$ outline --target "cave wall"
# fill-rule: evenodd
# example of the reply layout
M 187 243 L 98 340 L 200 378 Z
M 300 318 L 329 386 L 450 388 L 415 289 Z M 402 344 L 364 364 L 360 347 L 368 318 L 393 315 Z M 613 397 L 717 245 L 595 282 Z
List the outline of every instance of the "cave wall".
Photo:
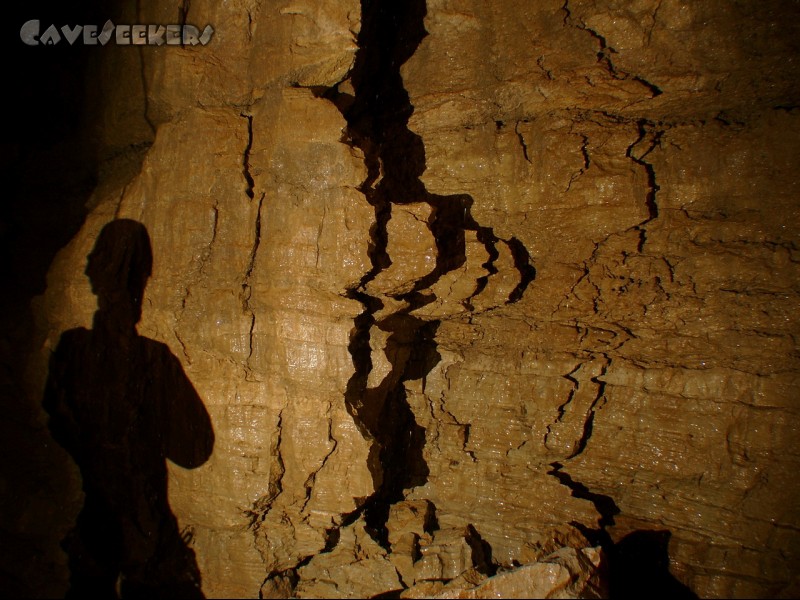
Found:
M 494 460 L 479 494 L 491 507 L 509 497 L 503 482 L 557 460 L 571 479 L 587 487 L 601 513 L 614 519 L 611 536 L 618 539 L 633 528 L 659 526 L 671 531 L 673 571 L 701 596 L 777 594 L 792 576 L 789 561 L 797 488 L 790 482 L 796 467 L 795 369 L 796 259 L 796 180 L 789 162 L 796 156 L 792 97 L 797 97 L 788 37 L 773 33 L 786 15 L 775 5 L 655 2 L 617 3 L 568 2 L 519 12 L 464 3 L 429 3 L 428 36 L 404 71 L 415 112 L 410 125 L 424 137 L 428 159 L 424 182 L 438 194 L 466 192 L 475 197 L 474 213 L 500 236 L 517 236 L 529 250 L 538 275 L 512 311 L 471 319 L 481 342 L 457 345 L 458 357 L 442 384 L 449 412 L 471 426 L 470 439 L 481 475 Z M 424 493 L 448 493 L 432 477 Z M 517 511 L 509 522 L 537 522 Z M 494 423 L 506 419 L 510 426 L 500 436 Z
M 133 218 L 148 227 L 155 265 L 145 295 L 139 334 L 166 343 L 205 402 L 217 437 L 211 460 L 195 470 L 170 465 L 170 504 L 196 553 L 207 597 L 254 597 L 292 588 L 300 597 L 367 596 L 408 586 L 399 579 L 390 507 L 425 501 L 434 507 L 438 531 L 474 530 L 497 564 L 508 567 L 534 561 L 553 538 L 581 537 L 610 549 L 636 531 L 669 531 L 670 573 L 701 597 L 793 595 L 798 590 L 797 435 L 798 193 L 794 164 L 798 151 L 797 6 L 780 2 L 685 3 L 668 0 L 547 2 L 432 0 L 395 7 L 367 1 L 193 1 L 183 17 L 216 30 L 209 46 L 140 48 L 109 61 L 108 96 L 96 119 L 106 159 L 83 226 L 51 264 L 46 292 L 35 300 L 37 347 L 27 368 L 28 398 L 34 407 L 47 374 L 47 359 L 65 329 L 90 326 L 96 304 L 83 268 L 100 229 L 114 218 Z M 79 479 L 66 454 L 53 446 L 54 465 L 73 470 L 41 537 L 65 587 L 67 563 L 56 548 L 83 503 Z M 133 17 L 142 22 L 173 22 L 178 7 L 144 0 Z M 143 154 L 121 166 L 112 157 Z

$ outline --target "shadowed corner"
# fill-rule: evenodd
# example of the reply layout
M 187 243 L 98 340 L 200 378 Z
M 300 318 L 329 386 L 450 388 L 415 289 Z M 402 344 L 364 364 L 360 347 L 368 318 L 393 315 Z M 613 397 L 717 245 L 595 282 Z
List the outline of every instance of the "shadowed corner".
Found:
M 70 587 L 67 597 L 94 597 L 203 598 L 195 555 L 182 536 L 168 502 L 166 458 L 183 468 L 197 468 L 209 459 L 215 442 L 210 416 L 181 365 L 166 345 L 138 335 L 136 326 L 140 318 L 144 290 L 152 269 L 152 252 L 147 228 L 134 220 L 120 219 L 106 224 L 87 260 L 86 273 L 99 302 L 91 330 L 79 328 L 64 332 L 51 358 L 43 405 L 50 417 L 49 426 L 54 439 L 68 451 L 80 469 L 86 501 L 75 525 L 62 544 L 69 557 Z
M 640 598 L 644 595 L 655 598 L 674 599 L 694 599 L 699 598 L 690 588 L 682 583 L 669 572 L 670 563 L 668 549 L 671 533 L 667 530 L 638 530 L 627 535 L 614 545 L 611 551 L 610 570 L 610 598 Z

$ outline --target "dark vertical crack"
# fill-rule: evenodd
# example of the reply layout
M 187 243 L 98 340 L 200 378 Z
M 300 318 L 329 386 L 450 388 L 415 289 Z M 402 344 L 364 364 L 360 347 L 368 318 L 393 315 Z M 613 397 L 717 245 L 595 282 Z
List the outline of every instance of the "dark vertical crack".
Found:
M 283 408 L 278 414 L 276 426 L 276 434 L 270 443 L 270 456 L 273 457 L 266 494 L 254 502 L 251 508 L 243 510 L 243 515 L 248 519 L 248 529 L 257 531 L 265 519 L 271 505 L 283 490 L 282 485 L 282 479 L 286 470 L 281 451 L 283 418 Z
M 270 469 L 270 481 L 268 487 L 268 501 L 271 502 L 282 492 L 282 478 L 286 471 L 281 449 L 282 436 L 283 416 L 283 409 L 279 412 L 276 427 L 276 438 L 271 445 L 273 450 L 270 454 L 275 457 L 275 469 Z M 266 515 L 266 511 L 260 511 L 262 518 Z
M 576 457 L 584 451 L 592 433 L 595 413 L 598 408 L 605 399 L 605 382 L 601 378 L 607 373 L 611 360 L 604 354 L 604 361 L 599 374 L 588 380 L 595 385 L 597 390 L 592 399 L 585 408 L 574 409 L 583 412 L 583 424 L 581 428 L 581 434 L 573 448 L 565 458 L 567 460 Z M 552 424 L 547 427 L 544 439 L 545 446 L 549 447 L 548 443 L 555 427 L 564 421 L 568 411 L 573 409 L 576 396 L 582 389 L 581 382 L 577 374 L 588 363 L 581 363 L 564 376 L 573 386 L 569 393 L 567 398 L 558 408 L 558 414 Z
M 521 131 L 519 130 L 519 126 L 520 122 L 518 121 L 515 125 L 515 133 L 517 136 L 519 142 L 522 149 L 523 155 L 526 161 L 530 164 L 532 164 L 528 152 L 528 148 L 523 135 Z
M 584 363 L 580 363 L 570 372 L 562 376 L 564 378 L 568 380 L 573 386 L 569 393 L 567 398 L 557 409 L 558 413 L 553 423 L 547 426 L 544 440 L 545 446 L 547 446 L 548 438 L 552 432 L 553 426 L 561 422 L 565 415 L 568 407 L 573 400 L 580 387 L 580 381 L 573 376 L 580 370 Z
M 346 407 L 364 436 L 373 441 L 369 462 L 376 490 L 362 507 L 370 533 L 381 544 L 388 547 L 388 534 L 385 527 L 390 505 L 402 498 L 403 490 L 427 481 L 428 469 L 422 454 L 425 432 L 416 422 L 407 401 L 404 382 L 425 377 L 439 359 L 434 339 L 438 322 L 427 323 L 408 313 L 422 304 L 416 289 L 410 295 L 409 309 L 378 320 L 374 317 L 384 304 L 366 292 L 367 285 L 389 266 L 387 225 L 391 217 L 392 204 L 425 200 L 425 191 L 419 178 L 424 169 L 424 149 L 421 139 L 407 128 L 408 119 L 413 111 L 400 74 L 400 66 L 410 58 L 426 33 L 421 25 L 426 10 L 424 1 L 416 0 L 405 3 L 380 3 L 375 0 L 362 0 L 362 25 L 358 40 L 359 47 L 351 77 L 355 97 L 341 94 L 334 88 L 321 94 L 339 108 L 348 123 L 345 141 L 363 151 L 369 175 L 359 188 L 374 211 L 374 222 L 370 229 L 368 252 L 371 268 L 347 295 L 362 304 L 363 310 L 355 320 L 349 347 L 354 366 L 345 394 Z M 385 351 L 391 365 L 390 372 L 377 387 L 369 388 L 367 384 L 372 367 L 370 340 L 373 327 L 378 327 L 389 334 Z
M 646 172 L 648 181 L 648 191 L 645 199 L 649 214 L 649 221 L 658 217 L 658 207 L 656 203 L 656 194 L 660 188 L 656 182 L 656 177 L 653 165 L 644 160 L 648 154 L 660 145 L 660 141 L 663 131 L 651 131 L 652 127 L 649 122 L 643 120 L 638 123 L 639 138 L 627 149 L 626 156 L 644 168 Z M 647 142 L 647 149 L 638 156 L 634 156 L 634 149 L 643 142 Z
M 535 276 L 528 251 L 518 239 L 500 240 L 490 227 L 481 226 L 471 215 L 472 198 L 465 194 L 444 196 L 429 193 L 420 179 L 426 168 L 423 139 L 407 127 L 413 109 L 399 69 L 414 53 L 426 34 L 423 21 L 427 11 L 425 0 L 390 3 L 377 0 L 362 0 L 362 21 L 354 67 L 348 76 L 355 95 L 340 92 L 338 88 L 311 88 L 316 95 L 334 103 L 347 121 L 344 142 L 362 150 L 369 175 L 358 188 L 375 211 L 368 248 L 371 269 L 345 295 L 361 304 L 364 310 L 355 318 L 348 348 L 355 367 L 344 394 L 346 406 L 363 435 L 374 442 L 369 463 L 377 491 L 362 506 L 371 535 L 388 548 L 386 525 L 390 505 L 402 499 L 404 490 L 426 483 L 429 471 L 423 456 L 426 431 L 417 424 L 406 397 L 405 381 L 423 380 L 440 359 L 435 338 L 440 321 L 420 319 L 411 313 L 437 299 L 431 288 L 442 276 L 466 264 L 466 231 L 473 231 L 490 256 L 483 266 L 487 274 L 476 281 L 474 292 L 464 305 L 471 311 L 471 300 L 485 289 L 488 279 L 497 272 L 498 243 L 507 244 L 521 280 L 505 302 L 518 302 Z M 426 203 L 432 208 L 427 224 L 433 236 L 437 251 L 434 269 L 416 281 L 411 290 L 395 297 L 406 307 L 386 316 L 376 317 L 384 302 L 368 292 L 368 285 L 393 262 L 388 253 L 388 226 L 394 204 Z M 377 386 L 367 387 L 372 367 L 371 331 L 377 328 L 388 334 L 385 352 L 392 369 Z
M 557 461 L 549 464 L 553 468 L 547 473 L 554 477 L 563 485 L 569 488 L 573 497 L 586 500 L 591 502 L 601 517 L 598 522 L 598 528 L 590 528 L 583 524 L 576 522 L 570 523 L 585 535 L 588 540 L 594 544 L 599 544 L 607 550 L 613 548 L 613 542 L 606 528 L 615 525 L 614 516 L 621 512 L 612 497 L 592 491 L 584 484 L 575 480 L 565 470 L 565 463 Z M 591 437 L 593 429 L 594 419 L 598 405 L 605 397 L 606 382 L 601 378 L 607 373 L 611 360 L 604 354 L 605 362 L 599 374 L 589 380 L 598 386 L 596 395 L 588 408 L 581 435 L 574 449 L 565 460 L 569 461 L 584 452 Z M 573 399 L 580 386 L 579 380 L 574 376 L 583 365 L 582 364 L 564 376 L 573 383 L 574 387 L 565 403 L 560 407 L 557 422 L 563 418 L 568 405 Z M 548 435 L 551 430 L 548 426 Z
M 250 10 L 247 10 L 248 23 L 247 32 L 248 41 L 252 41 L 253 37 L 253 29 L 254 23 L 253 16 Z
M 569 0 L 565 0 L 564 4 L 562 5 L 561 9 L 564 13 L 563 24 L 565 26 L 569 26 L 572 16 L 571 11 L 569 8 Z
M 647 180 L 647 190 L 645 198 L 645 203 L 648 213 L 647 218 L 636 226 L 640 233 L 640 238 L 638 250 L 642 251 L 646 238 L 645 226 L 658 217 L 659 213 L 657 201 L 657 194 L 661 187 L 657 184 L 654 166 L 644 159 L 659 145 L 664 131 L 654 129 L 655 125 L 645 120 L 640 120 L 637 124 L 639 136 L 627 149 L 626 156 L 644 169 Z M 643 151 L 637 150 L 641 146 L 645 147 Z
M 178 8 L 178 21 L 183 28 L 186 24 L 188 19 L 188 15 L 190 8 L 191 0 L 181 0 L 181 4 Z
M 585 134 L 580 133 L 581 141 L 581 155 L 583 159 L 583 164 L 581 168 L 571 176 L 566 189 L 565 192 L 568 192 L 571 188 L 572 184 L 580 177 L 587 172 L 591 165 L 591 161 L 588 149 L 589 137 Z
M 209 255 L 210 253 L 210 249 L 216 240 L 217 235 L 218 231 L 219 221 L 219 203 L 220 202 L 216 201 L 212 209 L 213 213 L 212 237 L 209 243 Z M 205 265 L 203 263 L 203 268 Z
M 242 113 L 240 116 L 247 120 L 248 133 L 247 142 L 243 153 L 242 166 L 243 176 L 247 185 L 245 192 L 251 201 L 254 199 L 254 187 L 255 183 L 250 170 L 250 156 L 253 140 L 253 119 L 252 115 Z
M 258 254 L 258 248 L 261 244 L 261 210 L 264 204 L 264 193 L 258 200 L 258 208 L 256 212 L 256 223 L 253 238 L 253 246 L 250 251 L 250 257 L 242 281 L 242 291 L 241 296 L 243 312 L 250 315 L 250 329 L 248 333 L 248 352 L 244 367 L 249 375 L 250 369 L 250 360 L 253 355 L 253 338 L 256 326 L 256 314 L 250 305 L 250 298 L 253 292 L 250 282 L 256 263 L 256 258 Z M 255 198 L 255 181 L 250 171 L 250 152 L 253 147 L 253 116 L 246 113 L 239 113 L 241 117 L 247 121 L 247 142 L 242 153 L 242 174 L 247 185 L 244 192 L 251 201 Z M 188 7 L 188 0 L 184 0 L 184 6 Z
M 598 386 L 597 393 L 589 407 L 587 415 L 585 419 L 581 436 L 576 446 L 574 453 L 568 458 L 572 458 L 579 455 L 584 451 L 593 431 L 594 419 L 597 407 L 601 400 L 605 399 L 605 391 L 606 383 L 601 379 L 607 372 L 611 361 L 606 355 L 606 361 L 599 375 L 590 379 L 590 381 Z
M 248 264 L 241 284 L 242 290 L 241 294 L 242 310 L 250 315 L 249 338 L 249 352 L 245 364 L 249 372 L 249 362 L 253 352 L 253 343 L 256 317 L 255 312 L 250 305 L 250 300 L 252 293 L 252 288 L 250 282 L 254 268 L 256 263 L 257 255 L 261 240 L 262 210 L 265 194 L 262 193 L 260 197 L 256 215 L 254 236 L 254 240 L 250 255 Z
M 652 35 L 658 20 L 657 17 L 662 5 L 663 0 L 659 0 L 657 5 L 652 14 L 652 23 L 648 29 L 645 37 L 647 46 L 652 42 Z

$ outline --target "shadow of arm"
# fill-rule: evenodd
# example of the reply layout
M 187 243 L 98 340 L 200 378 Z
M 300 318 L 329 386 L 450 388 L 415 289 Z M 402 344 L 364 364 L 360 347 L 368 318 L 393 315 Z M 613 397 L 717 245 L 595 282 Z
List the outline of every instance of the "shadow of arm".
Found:
M 162 424 L 164 428 L 164 456 L 183 468 L 191 469 L 199 467 L 209 459 L 214 447 L 215 437 L 209 413 L 194 387 L 185 374 L 179 361 L 169 352 L 169 357 L 163 362 L 168 366 L 165 375 L 166 390 L 162 402 Z

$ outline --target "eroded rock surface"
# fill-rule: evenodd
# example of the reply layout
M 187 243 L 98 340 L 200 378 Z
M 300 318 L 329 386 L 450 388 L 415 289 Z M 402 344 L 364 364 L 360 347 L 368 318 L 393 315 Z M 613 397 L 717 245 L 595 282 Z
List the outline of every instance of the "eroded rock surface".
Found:
M 798 181 L 794 166 L 800 143 L 797 8 L 780 2 L 712 4 L 666 0 L 537 2 L 480 0 L 216 2 L 194 0 L 187 17 L 216 26 L 213 42 L 203 47 L 144 49 L 123 59 L 136 62 L 136 94 L 123 94 L 128 118 L 108 106 L 100 122 L 106 149 L 137 145 L 142 161 L 105 172 L 90 201 L 87 221 L 49 269 L 47 292 L 36 301 L 39 349 L 29 363 L 28 388 L 33 406 L 45 378 L 47 359 L 65 329 L 90 325 L 96 302 L 82 271 L 99 230 L 113 218 L 134 218 L 149 229 L 155 258 L 138 332 L 168 345 L 209 410 L 217 440 L 210 461 L 193 471 L 170 466 L 170 505 L 196 554 L 207 597 L 367 597 L 389 592 L 411 597 L 490 597 L 494 594 L 565 597 L 612 596 L 645 572 L 634 557 L 648 556 L 657 576 L 704 597 L 790 596 L 798 591 L 798 352 Z M 80 483 L 74 475 L 61 509 L 48 515 L 51 553 L 81 507 Z M 165 7 L 142 1 L 138 18 L 153 23 L 172 19 Z
M 451 583 L 433 597 L 441 598 L 606 598 L 608 594 L 603 571 L 603 558 L 598 550 L 593 548 L 585 548 L 578 550 L 571 548 L 563 548 L 539 561 L 487 579 L 474 587 L 466 587 L 462 589 L 451 588 Z

